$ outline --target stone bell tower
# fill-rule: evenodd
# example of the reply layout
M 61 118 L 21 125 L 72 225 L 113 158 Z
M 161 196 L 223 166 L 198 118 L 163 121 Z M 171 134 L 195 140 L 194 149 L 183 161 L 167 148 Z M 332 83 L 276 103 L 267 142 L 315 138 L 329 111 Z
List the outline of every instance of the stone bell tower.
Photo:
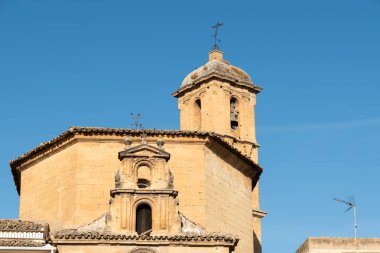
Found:
M 226 141 L 246 156 L 256 163 L 258 163 L 258 145 L 256 140 L 255 125 L 255 116 L 256 94 L 262 91 L 262 88 L 254 84 L 251 78 L 246 72 L 223 59 L 223 54 L 217 47 L 209 53 L 209 59 L 207 63 L 188 74 L 177 91 L 171 94 L 178 99 L 178 107 L 180 111 L 180 129 L 185 130 L 215 132 Z M 261 219 L 267 214 L 260 209 L 260 202 L 259 183 L 257 182 L 251 190 L 251 202 L 253 221 L 254 252 L 261 252 Z
M 209 61 L 204 65 L 190 73 L 184 80 L 181 85 L 180 89 L 171 94 L 178 99 L 178 107 L 180 111 L 180 126 L 181 130 L 195 130 L 215 132 L 222 135 L 226 135 L 234 137 L 239 140 L 256 143 L 255 132 L 255 124 L 254 109 L 256 102 L 256 96 L 262 89 L 254 84 L 248 74 L 239 68 L 232 65 L 227 61 L 223 59 L 223 53 L 218 50 L 214 50 L 209 53 Z

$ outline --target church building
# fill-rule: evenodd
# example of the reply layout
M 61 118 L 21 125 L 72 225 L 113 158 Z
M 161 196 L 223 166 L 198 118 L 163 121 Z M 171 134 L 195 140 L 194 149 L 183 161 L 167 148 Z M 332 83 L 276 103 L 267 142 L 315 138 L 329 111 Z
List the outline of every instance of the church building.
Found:
M 33 239 L 23 238 L 25 243 L 20 252 L 27 252 L 34 247 L 40 247 L 43 252 L 76 253 L 191 253 L 261 253 L 261 219 L 267 214 L 260 209 L 259 180 L 263 170 L 258 163 L 258 145 L 255 132 L 255 115 L 256 95 L 263 90 L 254 83 L 246 72 L 224 60 L 222 52 L 216 49 L 210 52 L 208 62 L 187 75 L 177 90 L 172 95 L 177 98 L 180 115 L 180 130 L 161 130 L 91 127 L 72 127 L 58 136 L 10 162 L 15 184 L 20 197 L 19 220 L 2 223 L 36 224 L 40 236 L 37 243 L 27 243 Z M 19 235 L 20 230 L 13 226 L 12 230 L 0 222 L 0 252 L 7 252 L 4 245 L 13 246 L 19 240 L 9 234 Z

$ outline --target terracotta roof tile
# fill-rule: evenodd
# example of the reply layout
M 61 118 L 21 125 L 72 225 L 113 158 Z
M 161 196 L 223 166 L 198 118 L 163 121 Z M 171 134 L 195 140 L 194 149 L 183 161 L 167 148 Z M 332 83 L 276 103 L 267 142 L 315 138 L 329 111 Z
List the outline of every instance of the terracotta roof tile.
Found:
M 38 223 L 29 221 L 13 219 L 0 219 L 0 231 L 24 231 L 22 232 L 29 231 L 33 232 L 36 231 L 40 232 L 44 230 L 45 230 L 45 225 Z
M 210 234 L 203 235 L 189 234 L 160 235 L 156 235 L 152 236 L 144 235 L 119 234 L 113 233 L 101 233 L 96 231 L 80 232 L 73 230 L 64 230 L 52 234 L 53 243 L 55 239 L 64 240 L 107 240 L 130 241 L 162 241 L 177 242 L 184 241 L 201 242 L 205 241 L 218 242 L 225 242 L 234 244 L 238 242 L 238 238 L 232 235 Z
M 46 243 L 44 242 L 38 242 L 30 240 L 0 240 L 0 247 L 41 247 L 46 245 Z

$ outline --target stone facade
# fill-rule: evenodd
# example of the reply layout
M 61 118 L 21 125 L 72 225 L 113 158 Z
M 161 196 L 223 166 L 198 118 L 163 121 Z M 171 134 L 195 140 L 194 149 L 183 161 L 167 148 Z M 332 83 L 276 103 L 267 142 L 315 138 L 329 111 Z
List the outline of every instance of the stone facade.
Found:
M 254 114 L 257 93 L 261 91 L 244 71 L 225 62 L 220 51 L 212 51 L 208 63 L 185 78 L 179 90 L 172 94 L 178 98 L 182 130 L 139 130 L 104 128 L 73 127 L 56 138 L 41 145 L 10 163 L 16 186 L 20 194 L 20 219 L 48 222 L 52 232 L 52 241 L 60 252 L 203 252 L 261 252 L 261 219 L 266 213 L 260 210 L 258 181 L 263 169 L 258 165 L 257 150 L 259 146 L 256 142 Z M 152 219 L 151 229 L 142 234 L 137 233 L 137 207 L 147 205 Z

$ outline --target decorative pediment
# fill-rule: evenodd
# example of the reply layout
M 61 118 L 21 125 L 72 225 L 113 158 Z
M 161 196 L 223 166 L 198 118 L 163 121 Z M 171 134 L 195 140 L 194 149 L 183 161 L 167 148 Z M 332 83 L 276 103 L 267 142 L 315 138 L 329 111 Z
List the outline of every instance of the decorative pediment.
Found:
M 162 147 L 156 147 L 146 144 L 141 144 L 139 145 L 134 147 L 128 148 L 128 147 L 124 150 L 119 152 L 118 156 L 119 160 L 123 160 L 125 158 L 162 158 L 166 160 L 170 160 L 170 155 L 168 152 L 164 151 Z
M 170 158 L 170 154 L 164 150 L 164 141 L 160 140 L 156 140 L 157 147 L 148 144 L 144 138 L 142 138 L 142 142 L 135 146 L 131 147 L 132 141 L 128 138 L 123 142 L 126 144 L 126 148 L 118 153 L 118 157 L 121 162 L 120 164 L 120 168 L 115 175 L 115 188 L 120 189 L 135 189 L 148 188 L 152 190 L 163 189 L 173 189 L 173 177 L 168 166 L 168 161 Z

